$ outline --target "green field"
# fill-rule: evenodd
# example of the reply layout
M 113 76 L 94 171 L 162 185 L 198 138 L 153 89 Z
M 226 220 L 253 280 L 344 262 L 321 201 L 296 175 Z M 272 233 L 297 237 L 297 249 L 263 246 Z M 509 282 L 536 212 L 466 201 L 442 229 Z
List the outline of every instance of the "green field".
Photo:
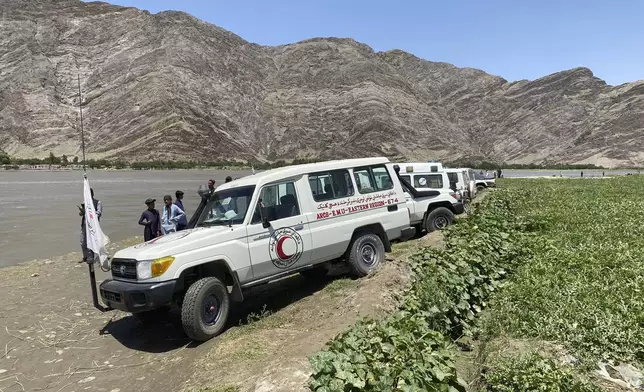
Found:
M 644 178 L 630 176 L 603 180 L 500 180 L 498 189 L 485 200 L 472 217 L 463 220 L 445 233 L 446 249 L 424 248 L 411 260 L 416 279 L 401 300 L 400 309 L 384 321 L 366 320 L 330 342 L 327 349 L 311 358 L 314 373 L 311 379 L 311 389 L 318 391 L 465 391 L 576 391 L 619 390 L 617 386 L 595 375 L 598 363 L 629 364 L 638 369 L 644 369 L 644 202 Z M 610 370 L 611 377 L 620 378 L 619 373 Z

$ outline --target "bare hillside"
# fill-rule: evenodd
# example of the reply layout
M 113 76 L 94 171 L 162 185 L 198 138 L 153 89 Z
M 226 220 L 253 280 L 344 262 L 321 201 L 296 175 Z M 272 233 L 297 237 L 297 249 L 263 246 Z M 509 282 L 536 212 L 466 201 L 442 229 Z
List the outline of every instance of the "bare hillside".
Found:
M 154 158 L 177 159 L 252 159 L 267 160 L 314 157 L 330 158 L 375 155 L 413 159 L 473 157 L 523 163 L 540 162 L 592 163 L 605 166 L 644 164 L 644 81 L 611 87 L 584 68 L 563 71 L 534 81 L 510 82 L 482 71 L 423 60 L 402 51 L 375 52 L 369 47 L 350 39 L 320 38 L 278 47 L 263 47 L 247 42 L 232 33 L 181 12 L 150 13 L 100 2 L 86 3 L 76 0 L 0 0 L 2 15 L 0 26 L 0 147 L 15 156 L 79 155 L 77 74 L 81 76 L 89 156 L 141 160 Z

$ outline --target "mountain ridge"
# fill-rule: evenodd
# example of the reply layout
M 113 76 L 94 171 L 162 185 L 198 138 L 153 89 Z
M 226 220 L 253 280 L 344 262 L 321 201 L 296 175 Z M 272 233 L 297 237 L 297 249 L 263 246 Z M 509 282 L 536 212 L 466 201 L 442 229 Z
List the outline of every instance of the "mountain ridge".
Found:
M 531 80 L 509 81 L 481 70 L 426 60 L 398 49 L 379 52 L 351 38 L 320 37 L 272 47 L 247 42 L 240 36 L 181 11 L 148 12 L 101 2 L 34 0 L 3 3 L 3 22 L 0 26 L 0 147 L 14 156 L 80 155 L 77 74 L 81 79 L 88 158 L 124 158 L 132 161 L 156 159 L 215 159 L 265 160 L 383 155 L 397 159 L 481 159 L 514 163 L 586 163 L 610 167 L 643 165 L 644 81 L 611 86 L 583 66 Z

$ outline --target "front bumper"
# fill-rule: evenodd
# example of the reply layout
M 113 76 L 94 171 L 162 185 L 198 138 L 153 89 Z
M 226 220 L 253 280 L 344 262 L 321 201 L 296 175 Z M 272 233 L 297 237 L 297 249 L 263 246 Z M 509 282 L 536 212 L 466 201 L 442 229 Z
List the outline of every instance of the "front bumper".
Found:
M 174 295 L 176 281 L 172 281 L 149 283 L 135 283 L 108 279 L 101 283 L 100 287 L 100 294 L 103 301 L 108 307 L 128 312 L 135 313 L 156 309 L 171 303 Z
M 464 207 L 463 203 L 459 201 L 460 202 L 454 203 L 453 204 L 454 214 L 459 215 L 464 213 Z

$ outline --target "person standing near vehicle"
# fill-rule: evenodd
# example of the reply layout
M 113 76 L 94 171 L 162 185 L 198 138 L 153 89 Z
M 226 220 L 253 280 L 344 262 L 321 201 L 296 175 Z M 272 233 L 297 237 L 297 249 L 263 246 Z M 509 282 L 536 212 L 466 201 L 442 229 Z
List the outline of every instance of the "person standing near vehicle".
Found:
M 176 199 L 174 203 L 177 207 L 179 207 L 183 212 L 184 210 L 184 214 L 179 221 L 177 225 L 177 231 L 179 231 L 183 230 L 187 227 L 188 223 L 187 218 L 185 214 L 185 209 L 182 202 L 184 192 L 178 189 L 175 193 Z
M 162 232 L 161 227 L 161 222 L 160 215 L 159 211 L 155 209 L 155 199 L 149 198 L 145 200 L 145 204 L 147 205 L 148 209 L 143 212 L 139 220 L 139 225 L 145 226 L 144 231 L 144 241 L 146 242 L 160 236 Z
M 164 195 L 164 204 L 163 210 L 161 216 L 161 225 L 163 234 L 168 234 L 177 231 L 177 225 L 182 216 L 186 216 L 183 210 L 182 210 L 172 202 L 172 197 L 169 195 Z
M 87 247 L 87 240 L 85 222 L 85 205 L 84 203 L 79 206 L 79 216 L 81 216 L 81 247 L 83 255 L 83 262 L 94 259 L 94 252 Z M 102 203 L 94 197 L 94 193 L 93 189 L 90 189 L 91 195 L 98 220 L 100 221 L 102 214 Z

